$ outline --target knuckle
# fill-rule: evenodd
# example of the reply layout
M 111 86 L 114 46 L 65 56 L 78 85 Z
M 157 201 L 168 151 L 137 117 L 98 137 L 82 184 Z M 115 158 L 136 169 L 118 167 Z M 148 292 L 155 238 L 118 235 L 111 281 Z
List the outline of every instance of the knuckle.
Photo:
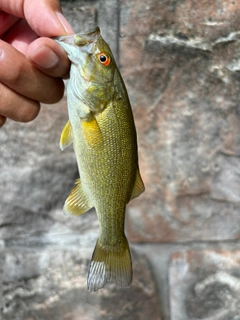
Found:
M 49 104 L 57 103 L 58 102 L 62 99 L 64 92 L 64 85 L 63 81 L 59 78 L 60 79 L 54 79 L 54 84 L 52 84 L 50 92 L 48 88 L 45 92 L 44 97 L 41 101 L 41 102 Z
M 34 100 L 29 99 L 19 94 L 4 84 L 0 82 L 0 92 L 1 100 L 0 111 L 0 127 L 4 120 L 2 118 L 6 117 L 19 122 L 28 122 L 34 120 L 37 116 L 39 112 L 40 106 L 39 102 Z
M 22 109 L 19 113 L 18 120 L 19 122 L 23 122 L 25 123 L 29 122 L 33 120 L 38 116 L 40 109 L 40 104 L 38 102 L 32 101 L 32 102 L 29 106 L 29 102 L 25 107 L 21 108 Z
M 0 44 L 1 44 L 1 48 L 0 61 L 1 61 L 0 68 L 0 80 L 7 85 L 17 83 L 21 80 L 24 70 L 24 65 L 25 59 L 23 59 L 23 55 L 16 51 L 9 45 L 1 41 Z
M 13 67 L 15 68 L 11 68 L 8 73 L 8 77 L 7 82 L 9 85 L 14 87 L 22 82 L 22 80 L 24 77 L 25 72 L 23 66 L 18 64 Z

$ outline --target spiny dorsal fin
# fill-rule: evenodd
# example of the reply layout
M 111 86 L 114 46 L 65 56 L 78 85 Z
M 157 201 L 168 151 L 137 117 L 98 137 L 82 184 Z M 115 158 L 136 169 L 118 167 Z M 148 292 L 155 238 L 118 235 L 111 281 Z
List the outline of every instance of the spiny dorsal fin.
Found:
M 113 282 L 117 285 L 123 287 L 129 287 L 132 281 L 132 267 L 131 256 L 129 247 L 128 242 L 125 236 L 124 237 L 119 245 L 112 246 L 101 244 L 100 237 L 98 240 L 95 247 L 90 265 L 88 276 L 88 291 L 96 291 L 104 287 L 107 282 Z
M 81 120 L 84 137 L 89 146 L 92 148 L 99 146 L 101 146 L 103 142 L 103 139 L 101 131 L 97 122 L 97 121 L 94 116 L 90 116 L 92 117 L 88 120 Z
M 77 179 L 76 182 L 77 185 L 73 189 L 68 197 L 65 202 L 63 209 L 64 214 L 69 215 L 77 216 L 82 214 L 84 213 L 93 207 L 93 206 L 87 196 L 82 187 L 82 185 L 80 179 Z
M 130 200 L 131 200 L 137 197 L 142 193 L 143 193 L 145 189 L 144 184 L 140 175 L 139 168 L 138 168 L 136 173 L 136 177 L 134 186 L 131 198 Z
M 69 120 L 68 120 L 61 134 L 60 142 L 60 146 L 61 150 L 63 150 L 73 142 L 72 126 L 71 125 Z

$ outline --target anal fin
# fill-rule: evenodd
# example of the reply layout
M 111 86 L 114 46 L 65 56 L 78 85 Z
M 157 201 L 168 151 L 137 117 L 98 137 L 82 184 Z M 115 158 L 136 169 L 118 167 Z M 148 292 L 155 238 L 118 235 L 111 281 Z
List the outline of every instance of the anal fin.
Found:
M 76 186 L 75 186 L 66 200 L 63 208 L 63 212 L 67 215 L 78 216 L 84 213 L 93 207 L 88 197 L 84 191 L 82 187 L 81 180 L 77 178 L 76 182 Z
M 143 193 L 145 189 L 144 184 L 139 171 L 139 168 L 138 168 L 136 173 L 136 177 L 134 186 L 133 190 L 130 201 L 131 200 L 137 197 L 142 193 Z

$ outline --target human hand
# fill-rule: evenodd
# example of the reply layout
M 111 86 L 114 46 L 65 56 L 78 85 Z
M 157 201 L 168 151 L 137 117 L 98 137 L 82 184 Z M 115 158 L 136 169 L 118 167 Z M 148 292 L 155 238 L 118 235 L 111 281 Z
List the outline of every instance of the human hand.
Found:
M 70 34 L 74 34 L 73 30 L 61 13 L 59 1 L 53 0 L 0 0 L 0 128 L 5 122 L 8 117 L 15 121 L 26 122 L 33 120 L 38 114 L 40 109 L 40 102 L 45 103 L 56 103 L 62 98 L 64 91 L 64 85 L 62 79 L 67 76 L 69 68 L 69 61 L 65 52 L 51 37 Z

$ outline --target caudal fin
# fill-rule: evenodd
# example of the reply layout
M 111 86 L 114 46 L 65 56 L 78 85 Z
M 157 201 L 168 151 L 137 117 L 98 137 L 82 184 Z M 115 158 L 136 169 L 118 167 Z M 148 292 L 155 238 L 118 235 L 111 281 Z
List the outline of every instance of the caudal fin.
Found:
M 123 243 L 119 244 L 119 246 L 110 247 L 101 245 L 99 239 L 96 244 L 93 254 L 89 270 L 88 277 L 88 291 L 96 291 L 104 287 L 107 282 L 113 282 L 119 286 L 125 287 L 129 287 L 132 281 L 132 265 L 130 251 L 127 239 L 125 238 Z

